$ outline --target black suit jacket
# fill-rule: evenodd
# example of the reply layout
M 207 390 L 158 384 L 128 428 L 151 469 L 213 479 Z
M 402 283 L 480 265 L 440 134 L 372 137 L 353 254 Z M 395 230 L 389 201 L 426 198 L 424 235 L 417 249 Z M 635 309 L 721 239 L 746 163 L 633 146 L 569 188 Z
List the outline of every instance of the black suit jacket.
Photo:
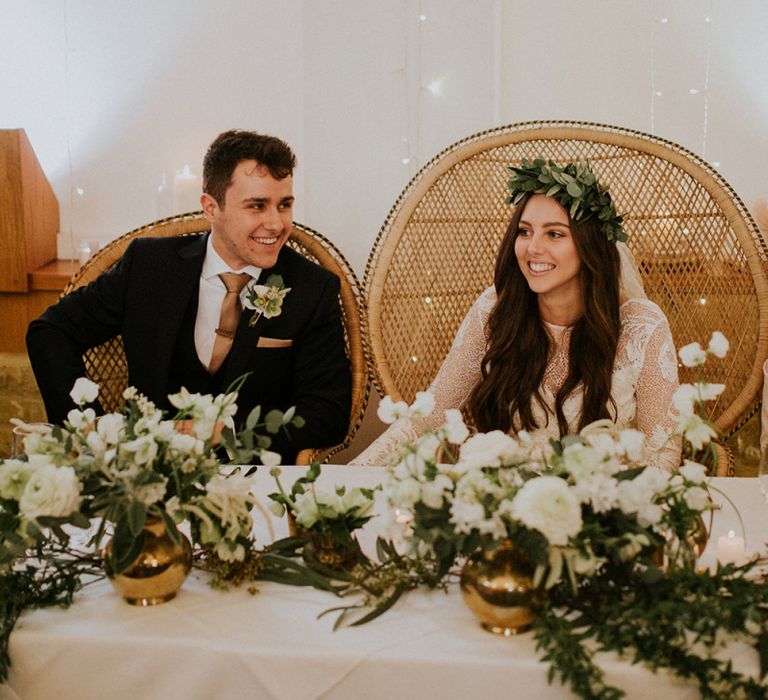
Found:
M 120 262 L 93 282 L 65 297 L 30 324 L 27 336 L 28 354 L 51 422 L 61 423 L 73 405 L 68 394 L 77 378 L 85 375 L 82 352 L 119 334 L 123 337 L 131 384 L 160 406 L 166 406 L 170 365 L 185 311 L 197 294 L 208 235 L 195 237 L 139 238 L 131 243 Z M 240 391 L 238 418 L 243 418 L 258 404 L 264 412 L 293 406 L 306 423 L 302 429 L 291 429 L 290 439 L 281 434 L 273 439 L 272 449 L 282 454 L 284 463 L 291 463 L 301 448 L 330 446 L 342 441 L 347 431 L 351 398 L 351 374 L 345 348 L 338 294 L 339 278 L 284 246 L 273 269 L 262 271 L 261 283 L 271 274 L 279 274 L 291 290 L 284 299 L 281 315 L 271 319 L 260 318 L 254 326 L 248 325 L 253 312 L 245 309 L 224 369 L 223 387 L 245 373 L 252 372 Z M 256 347 L 260 336 L 294 341 L 289 348 Z

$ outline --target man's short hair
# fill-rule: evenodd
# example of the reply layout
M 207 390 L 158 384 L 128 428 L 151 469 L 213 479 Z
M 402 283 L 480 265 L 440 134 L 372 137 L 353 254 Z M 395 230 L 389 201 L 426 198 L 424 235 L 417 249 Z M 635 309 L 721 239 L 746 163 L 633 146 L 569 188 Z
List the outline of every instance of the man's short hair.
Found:
M 273 178 L 280 180 L 292 174 L 296 164 L 296 157 L 290 147 L 279 138 L 244 130 L 230 130 L 220 134 L 210 145 L 203 162 L 203 191 L 215 199 L 222 208 L 224 204 L 226 191 L 231 183 L 232 174 L 239 163 L 248 160 L 254 160 L 267 169 Z

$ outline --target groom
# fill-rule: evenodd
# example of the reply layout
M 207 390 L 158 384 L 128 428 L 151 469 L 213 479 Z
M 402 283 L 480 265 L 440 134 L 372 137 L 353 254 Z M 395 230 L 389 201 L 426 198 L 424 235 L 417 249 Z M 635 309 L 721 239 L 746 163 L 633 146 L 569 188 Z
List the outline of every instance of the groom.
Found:
M 62 423 L 73 404 L 68 395 L 76 379 L 85 375 L 82 354 L 87 349 L 122 334 L 128 366 L 129 383 L 162 408 L 171 409 L 166 396 L 185 386 L 190 392 L 221 393 L 239 376 L 251 372 L 239 392 L 237 423 L 241 423 L 256 404 L 263 412 L 294 406 L 306 425 L 274 436 L 271 449 L 282 454 L 284 464 L 294 463 L 297 452 L 305 447 L 322 447 L 340 443 L 346 434 L 351 400 L 351 379 L 338 298 L 339 278 L 284 246 L 292 228 L 294 152 L 281 139 L 252 132 L 235 130 L 220 134 L 211 145 L 204 159 L 202 209 L 212 228 L 209 235 L 134 239 L 120 261 L 95 281 L 65 297 L 30 324 L 27 336 L 28 353 L 51 422 Z M 262 285 L 273 275 L 281 276 L 287 291 L 278 315 L 263 314 L 251 325 L 255 313 L 246 306 L 248 290 L 257 282 Z

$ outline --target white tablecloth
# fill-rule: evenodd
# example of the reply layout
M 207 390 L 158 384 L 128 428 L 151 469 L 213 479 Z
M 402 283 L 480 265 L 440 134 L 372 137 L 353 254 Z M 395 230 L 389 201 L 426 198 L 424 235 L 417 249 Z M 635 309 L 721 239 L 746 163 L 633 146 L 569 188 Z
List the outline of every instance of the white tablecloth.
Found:
M 532 634 L 503 639 L 482 631 L 454 588 L 449 592 L 415 592 L 403 597 L 393 609 L 365 627 L 332 630 L 333 616 L 317 619 L 318 614 L 339 602 L 331 594 L 263 582 L 254 596 L 242 588 L 223 593 L 209 589 L 205 573 L 193 572 L 174 601 L 147 609 L 127 606 L 106 581 L 85 588 L 69 610 L 49 609 L 24 613 L 10 639 L 12 667 L 8 683 L 0 687 L 0 698 L 44 699 L 133 698 L 266 698 L 274 700 L 388 698 L 468 698 L 491 697 L 556 698 L 572 697 L 566 688 L 546 684 L 547 665 L 537 661 Z M 696 688 L 619 660 L 611 654 L 598 658 L 610 681 L 626 690 L 630 699 L 699 698 Z M 747 550 L 762 550 L 768 537 L 768 509 L 755 479 L 713 479 L 711 483 L 734 499 L 747 525 Z M 321 484 L 373 485 L 383 478 L 379 468 L 324 467 Z M 713 533 L 702 563 L 713 560 L 717 536 L 731 529 L 739 531 L 736 514 L 726 500 L 713 491 L 714 500 L 723 506 L 715 515 Z M 756 655 L 746 646 L 733 645 L 727 650 L 738 670 L 756 670 Z M 255 477 L 255 492 L 264 495 L 275 488 L 263 467 Z M 265 525 L 258 521 L 255 528 L 262 542 L 267 538 Z M 286 484 L 299 473 L 299 468 L 285 468 Z M 274 521 L 278 537 L 287 533 L 284 522 Z

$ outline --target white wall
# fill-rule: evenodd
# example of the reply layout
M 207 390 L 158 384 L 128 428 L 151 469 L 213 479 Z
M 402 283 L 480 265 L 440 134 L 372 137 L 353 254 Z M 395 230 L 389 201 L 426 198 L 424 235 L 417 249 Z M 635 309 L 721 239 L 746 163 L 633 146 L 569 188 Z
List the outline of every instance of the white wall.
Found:
M 367 253 L 390 207 L 411 176 L 437 152 L 459 138 L 499 124 L 538 118 L 584 119 L 657 133 L 719 163 L 721 172 L 749 204 L 768 191 L 768 179 L 761 164 L 768 160 L 768 47 L 768 3 L 763 0 L 473 0 L 131 0 L 0 0 L 0 128 L 24 127 L 60 200 L 62 240 L 65 247 L 82 238 L 107 240 L 158 217 L 156 185 L 188 162 L 199 175 L 203 152 L 217 132 L 235 126 L 281 135 L 299 155 L 297 219 L 332 236 L 362 275 Z M 439 95 L 424 88 L 440 80 Z M 709 47 L 709 88 L 705 92 Z

